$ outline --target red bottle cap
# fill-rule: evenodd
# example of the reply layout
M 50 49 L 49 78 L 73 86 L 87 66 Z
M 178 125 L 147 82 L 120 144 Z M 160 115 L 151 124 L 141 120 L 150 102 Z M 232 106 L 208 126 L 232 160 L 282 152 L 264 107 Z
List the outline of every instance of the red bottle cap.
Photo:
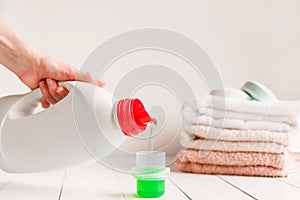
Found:
M 152 122 L 152 120 L 141 101 L 138 99 L 131 99 L 127 98 L 120 100 L 117 104 L 117 118 L 121 129 L 125 135 L 130 136 L 134 136 L 146 130 L 147 126 L 148 123 Z

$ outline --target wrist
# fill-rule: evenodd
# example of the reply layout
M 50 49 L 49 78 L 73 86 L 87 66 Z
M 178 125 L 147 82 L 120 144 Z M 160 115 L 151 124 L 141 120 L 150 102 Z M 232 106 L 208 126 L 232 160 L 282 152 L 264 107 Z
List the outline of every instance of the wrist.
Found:
M 16 65 L 14 66 L 16 75 L 20 77 L 21 76 L 25 73 L 38 73 L 40 65 L 42 59 L 42 55 L 39 53 L 32 47 L 28 45 L 28 46 L 22 48 L 20 52 L 17 57 L 15 57 L 16 62 L 15 63 Z
M 0 20 L 0 64 L 2 64 L 19 77 L 23 75 L 27 71 L 31 71 L 39 65 L 39 57 L 38 53 L 30 44 L 25 41 L 9 27 Z
M 19 78 L 22 82 L 32 89 L 36 88 L 37 87 L 39 82 L 42 78 L 40 75 L 40 70 L 43 56 L 31 47 L 27 47 L 17 59 L 16 57 L 17 63 L 15 67 L 16 71 L 13 72 L 19 77 Z

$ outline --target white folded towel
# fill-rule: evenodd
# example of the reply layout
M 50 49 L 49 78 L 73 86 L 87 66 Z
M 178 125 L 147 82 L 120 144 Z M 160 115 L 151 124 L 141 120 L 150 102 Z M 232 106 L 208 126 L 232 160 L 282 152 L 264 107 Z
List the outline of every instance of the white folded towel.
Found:
M 263 130 L 243 130 L 223 129 L 217 128 L 200 125 L 188 125 L 184 127 L 184 131 L 188 134 L 195 139 L 197 138 L 211 140 L 227 141 L 256 142 L 265 142 L 281 144 L 287 146 L 288 144 L 288 140 L 289 136 L 288 133 L 282 132 L 275 132 Z
M 243 100 L 239 99 L 233 98 L 209 95 L 206 95 L 199 98 L 197 98 L 196 102 L 197 108 L 210 108 L 227 111 L 231 111 L 243 113 L 249 113 L 266 115 L 281 116 L 285 116 L 292 119 L 298 118 L 300 111 L 300 101 L 290 102 L 285 101 L 269 102 L 263 102 Z
M 184 119 L 193 124 L 198 124 L 207 125 L 220 128 L 243 129 L 261 129 L 273 131 L 286 132 L 299 125 L 300 103 L 295 101 L 291 103 L 282 101 L 265 103 L 265 102 L 250 101 L 232 98 L 208 95 L 202 97 L 197 99 L 191 106 L 185 105 L 183 109 L 183 113 Z
M 197 111 L 199 115 L 207 115 L 212 117 L 218 119 L 224 118 L 225 115 L 227 119 L 240 119 L 245 121 L 249 120 L 254 121 L 264 121 L 281 122 L 286 123 L 293 126 L 299 123 L 299 119 L 297 115 L 270 115 L 257 113 L 253 113 L 239 112 L 227 110 L 222 110 L 205 107 L 200 107 Z
M 278 132 L 287 132 L 291 131 L 292 127 L 289 124 L 281 122 L 263 121 L 255 121 L 251 120 L 245 121 L 240 119 L 226 118 L 228 117 L 217 119 L 216 119 L 210 116 L 204 115 L 200 115 L 202 116 L 186 117 L 185 116 L 185 120 L 194 125 L 198 124 L 199 125 L 204 125 L 213 127 L 218 128 L 234 129 L 251 130 L 266 130 Z

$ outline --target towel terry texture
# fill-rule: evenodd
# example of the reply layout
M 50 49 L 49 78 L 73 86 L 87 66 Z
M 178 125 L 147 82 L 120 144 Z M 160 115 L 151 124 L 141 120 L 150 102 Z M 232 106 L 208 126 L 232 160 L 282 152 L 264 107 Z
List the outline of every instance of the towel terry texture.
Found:
M 180 138 L 180 143 L 185 149 L 178 153 L 176 160 L 176 164 L 181 171 L 186 172 L 208 174 L 217 174 L 238 175 L 253 176 L 282 177 L 287 176 L 287 152 L 289 132 L 299 125 L 299 118 L 300 108 L 291 105 L 282 101 L 267 103 L 207 95 L 200 98 L 191 106 L 185 106 L 183 110 L 183 117 L 188 124 L 183 128 Z
M 277 169 L 284 169 L 285 165 L 285 160 L 286 158 L 283 153 L 281 154 L 270 153 L 252 152 L 230 152 L 208 151 L 200 151 L 192 149 L 188 149 L 180 152 L 177 156 L 177 162 L 182 163 L 194 163 L 212 165 L 217 165 L 237 167 L 243 167 L 250 166 L 255 167 L 253 166 L 269 167 Z
M 292 127 L 292 126 L 286 123 L 281 122 L 261 121 L 256 121 L 250 120 L 246 121 L 239 119 L 229 119 L 231 118 L 216 119 L 206 115 L 202 115 L 196 117 L 192 119 L 188 119 L 189 123 L 196 125 L 198 124 L 200 125 L 204 125 L 213 127 L 218 128 L 237 129 L 248 130 L 268 130 L 278 132 L 287 132 L 291 131 Z
M 218 110 L 238 112 L 242 114 L 246 114 L 250 113 L 258 115 L 271 115 L 272 117 L 283 116 L 288 117 L 288 122 L 297 121 L 300 110 L 299 107 L 292 104 L 288 102 L 281 101 L 273 102 L 265 102 L 251 101 L 232 98 L 209 95 L 204 96 L 199 98 L 195 102 L 198 109 L 203 108 L 213 108 L 214 110 Z
M 185 148 L 189 148 L 201 150 L 214 150 L 228 152 L 237 152 L 235 151 L 241 152 L 239 151 L 245 152 L 243 151 L 250 152 L 259 152 L 278 153 L 284 153 L 287 147 L 281 144 L 280 144 L 265 142 L 261 142 L 229 141 L 210 140 L 204 139 L 198 139 L 190 141 L 190 143 L 181 139 L 180 144 Z
M 273 177 L 285 177 L 287 176 L 287 172 L 283 170 L 260 166 L 228 166 L 214 165 L 200 164 L 192 162 L 193 163 L 188 163 L 176 162 L 177 166 L 181 171 L 190 173 L 211 174 L 235 175 L 248 176 L 252 176 Z
M 212 127 L 201 125 L 190 125 L 184 127 L 184 135 L 186 134 L 193 137 L 194 138 L 204 138 L 210 140 L 233 141 L 246 141 L 251 142 L 249 141 L 258 142 L 267 142 L 281 144 L 286 146 L 288 143 L 288 134 L 285 132 L 278 132 L 274 133 L 274 132 L 266 130 L 248 130 L 228 129 L 224 129 Z
M 208 95 L 206 95 L 196 100 L 192 105 L 188 106 L 186 105 L 183 110 L 183 115 L 185 120 L 192 124 L 199 124 L 222 128 L 235 129 L 260 129 L 283 132 L 282 131 L 288 132 L 290 129 L 299 125 L 299 119 L 300 107 L 293 104 L 282 101 L 268 103 L 262 102 L 252 101 Z

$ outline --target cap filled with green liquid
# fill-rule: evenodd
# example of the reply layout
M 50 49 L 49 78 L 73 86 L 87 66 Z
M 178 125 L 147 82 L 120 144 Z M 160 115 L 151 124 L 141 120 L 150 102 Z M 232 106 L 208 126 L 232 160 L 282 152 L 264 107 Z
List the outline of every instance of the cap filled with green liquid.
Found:
M 141 198 L 155 198 L 160 197 L 164 194 L 165 190 L 165 179 L 169 176 L 170 172 L 170 168 L 165 167 L 165 152 L 155 151 L 142 151 L 136 153 L 136 166 L 133 170 L 132 175 L 136 178 L 137 182 L 137 196 Z

